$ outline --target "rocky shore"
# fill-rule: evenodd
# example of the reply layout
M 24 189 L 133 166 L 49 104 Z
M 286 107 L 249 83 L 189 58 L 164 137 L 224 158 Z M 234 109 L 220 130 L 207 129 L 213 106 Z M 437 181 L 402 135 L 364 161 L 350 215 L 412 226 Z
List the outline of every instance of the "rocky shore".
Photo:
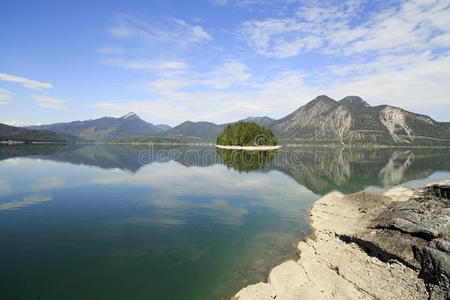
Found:
M 368 192 L 363 192 L 347 195 L 334 192 L 315 202 L 310 213 L 313 236 L 298 244 L 299 256 L 298 261 L 287 261 L 275 267 L 270 273 L 268 283 L 259 283 L 245 287 L 235 295 L 234 299 L 244 300 L 299 299 L 450 299 L 450 243 L 449 239 L 450 219 L 450 180 L 427 185 L 415 190 L 401 187 L 392 189 L 382 195 Z

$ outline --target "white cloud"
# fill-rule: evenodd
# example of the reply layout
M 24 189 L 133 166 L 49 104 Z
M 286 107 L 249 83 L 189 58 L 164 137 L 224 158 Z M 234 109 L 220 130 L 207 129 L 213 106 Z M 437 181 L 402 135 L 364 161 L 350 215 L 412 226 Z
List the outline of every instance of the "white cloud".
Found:
M 176 45 L 184 47 L 190 44 L 204 42 L 212 40 L 212 38 L 201 26 L 195 25 L 191 25 L 181 19 L 171 18 L 154 18 L 140 19 L 130 15 L 125 14 L 121 14 L 116 17 L 113 27 L 112 25 L 108 30 L 109 34 L 114 38 L 123 39 L 136 39 L 153 43 L 166 43 L 172 45 Z
M 0 196 L 5 196 L 10 194 L 12 190 L 12 188 L 10 184 L 5 180 L 0 180 Z
M 64 178 L 60 176 L 54 176 L 52 177 L 48 177 L 40 178 L 37 182 L 32 188 L 35 190 L 39 191 L 50 190 L 58 189 L 59 188 L 64 187 Z
M 358 15 L 364 6 L 364 1 L 350 1 L 317 3 L 313 6 L 307 5 L 301 5 L 295 16 L 248 21 L 243 24 L 240 34 L 256 52 L 264 56 L 285 58 L 312 51 L 349 55 L 373 53 L 377 54 L 413 52 L 426 50 L 431 48 L 433 43 L 429 43 L 430 40 L 434 41 L 434 45 L 448 46 L 450 27 L 450 11 L 447 0 L 417 0 L 415 1 L 404 1 L 397 7 L 385 9 L 373 16 L 368 15 L 366 21 L 358 20 Z
M 168 122 L 173 125 L 186 120 L 198 121 L 203 120 L 225 123 L 249 116 L 269 115 L 276 118 L 283 117 L 319 94 L 326 94 L 337 99 L 350 95 L 360 95 L 373 105 L 388 104 L 419 112 L 431 105 L 445 109 L 450 109 L 448 82 L 450 65 L 450 10 L 447 2 L 442 0 L 417 0 L 400 2 L 378 11 L 363 12 L 369 2 L 360 0 L 323 2 L 299 1 L 298 9 L 285 11 L 291 14 L 244 22 L 239 32 L 241 39 L 263 57 L 288 58 L 310 52 L 323 55 L 324 60 L 320 62 L 321 69 L 314 67 L 307 72 L 296 70 L 297 58 L 285 62 L 292 62 L 291 68 L 283 67 L 271 60 L 265 60 L 268 64 L 271 73 L 260 72 L 254 76 L 248 65 L 243 62 L 245 55 L 238 60 L 229 60 L 219 65 L 211 67 L 210 71 L 200 72 L 189 69 L 166 69 L 153 67 L 154 61 L 121 61 L 123 67 L 134 69 L 147 69 L 155 71 L 155 79 L 138 86 L 152 94 L 151 98 L 138 101 L 99 102 L 91 106 L 103 111 L 123 113 L 131 110 L 136 111 L 152 122 Z M 122 36 L 137 37 L 144 39 L 157 36 L 157 41 L 170 40 L 174 35 L 147 34 L 149 23 L 143 22 L 136 26 L 142 31 L 121 31 Z M 266 1 L 243 0 L 213 1 L 219 5 L 245 6 L 255 4 L 271 4 Z M 161 27 L 159 22 L 153 22 L 150 31 Z M 298 1 L 280 1 L 271 3 L 293 3 Z
M 188 68 L 188 64 L 182 61 L 167 61 L 145 60 L 147 59 L 139 60 L 133 60 L 113 59 L 110 59 L 102 61 L 103 64 L 127 69 L 140 70 L 165 70 L 184 69 Z
M 223 64 L 214 71 L 210 73 L 205 74 L 205 79 L 200 79 L 199 83 L 218 89 L 224 89 L 229 87 L 235 84 L 240 84 L 246 82 L 251 76 L 248 68 L 245 64 L 238 61 L 228 61 Z
M 0 203 L 0 211 L 11 210 L 19 209 L 22 208 L 34 205 L 52 200 L 53 198 L 49 196 L 35 195 L 25 196 L 22 200 L 13 201 L 9 202 Z
M 38 105 L 42 107 L 58 109 L 60 109 L 64 108 L 64 106 L 65 100 L 57 98 L 49 97 L 50 96 L 36 95 L 32 95 L 32 98 L 36 100 Z
M 22 87 L 29 88 L 35 90 L 40 90 L 46 88 L 53 88 L 53 85 L 49 83 L 41 82 L 29 79 L 22 77 L 15 76 L 3 73 L 0 73 L 0 80 L 16 83 L 20 84 Z
M 138 112 L 140 116 L 152 123 L 161 123 L 174 125 L 186 120 L 207 120 L 206 118 L 202 119 L 203 116 L 200 112 L 196 111 L 197 103 L 186 103 L 185 101 L 173 100 L 169 99 L 162 99 L 153 101 L 145 100 L 138 101 L 137 100 L 110 102 L 98 102 L 88 106 L 97 109 L 105 113 L 113 115 L 118 112 L 121 114 L 126 111 L 134 111 Z
M 446 34 L 439 35 L 431 39 L 430 43 L 435 46 L 438 47 L 450 47 L 450 33 L 446 33 Z
M 187 87 L 201 86 L 216 89 L 225 89 L 235 85 L 241 85 L 246 83 L 251 76 L 248 68 L 244 63 L 234 60 L 230 60 L 216 67 L 212 71 L 203 73 L 197 72 L 160 72 L 156 80 L 148 82 L 140 87 L 146 90 L 156 94 L 168 96 L 176 94 L 178 90 Z
M 194 82 L 187 83 L 181 79 L 170 81 L 158 81 L 158 87 L 153 86 L 151 91 L 160 93 L 160 98 L 156 100 L 105 102 L 96 103 L 90 106 L 108 113 L 122 112 L 130 110 L 139 112 L 147 120 L 151 122 L 167 122 L 174 125 L 186 120 L 199 121 L 211 121 L 219 123 L 224 123 L 252 116 L 268 115 L 278 117 L 291 112 L 307 100 L 315 96 L 319 92 L 306 86 L 301 75 L 297 72 L 288 71 L 259 82 L 248 82 L 246 75 L 235 76 L 245 81 L 245 90 L 234 92 L 221 88 L 219 77 L 216 78 L 217 82 L 208 82 L 213 88 L 212 90 L 190 91 L 179 91 L 183 87 L 202 83 Z M 220 85 L 214 88 L 216 84 Z
M 419 112 L 425 107 L 436 106 L 443 106 L 450 109 L 450 98 L 449 94 L 450 90 L 446 83 L 450 81 L 450 55 L 448 55 L 433 59 L 426 54 L 422 56 L 411 56 L 408 63 L 408 58 L 396 65 L 394 61 L 396 57 L 391 57 L 393 61 L 385 61 L 386 57 L 382 57 L 368 66 L 376 69 L 376 72 L 367 72 L 348 81 L 336 82 L 324 90 L 340 97 L 350 94 L 356 94 L 361 96 L 367 100 L 372 104 L 388 104 L 397 106 L 414 111 Z
M 0 86 L 0 104 L 7 104 L 8 102 L 7 100 L 13 99 L 12 98 L 14 94 L 10 91 L 8 89 L 2 88 Z
M 418 54 L 409 54 L 400 56 L 391 54 L 381 55 L 368 62 L 363 61 L 340 65 L 332 65 L 327 67 L 327 71 L 331 71 L 332 75 L 362 75 L 367 74 L 397 71 L 407 69 L 414 64 L 421 63 L 426 63 L 432 61 L 434 58 L 429 50 Z
M 174 126 L 185 120 L 200 121 L 212 121 L 218 123 L 224 123 L 244 118 L 250 116 L 261 116 L 266 115 L 276 118 L 280 118 L 290 113 L 318 95 L 326 94 L 336 99 L 340 99 L 348 95 L 360 95 L 372 105 L 389 104 L 420 113 L 426 107 L 435 106 L 450 109 L 449 89 L 446 83 L 450 81 L 450 56 L 435 58 L 428 53 L 424 53 L 420 55 L 404 57 L 404 59 L 396 62 L 396 56 L 385 56 L 370 64 L 360 64 L 349 65 L 345 72 L 359 72 L 351 79 L 340 80 L 334 76 L 324 82 L 320 82 L 316 85 L 311 85 L 305 74 L 294 70 L 288 70 L 272 75 L 249 79 L 245 81 L 244 89 L 235 91 L 219 89 L 195 91 L 190 90 L 184 91 L 180 89 L 189 86 L 199 84 L 194 81 L 188 82 L 180 78 L 170 81 L 169 79 L 152 82 L 152 92 L 159 93 L 160 97 L 156 100 L 105 102 L 93 104 L 93 107 L 108 113 L 115 112 L 123 113 L 130 110 L 135 111 L 151 122 L 168 122 Z M 331 73 L 339 70 L 339 66 L 335 66 L 325 73 Z

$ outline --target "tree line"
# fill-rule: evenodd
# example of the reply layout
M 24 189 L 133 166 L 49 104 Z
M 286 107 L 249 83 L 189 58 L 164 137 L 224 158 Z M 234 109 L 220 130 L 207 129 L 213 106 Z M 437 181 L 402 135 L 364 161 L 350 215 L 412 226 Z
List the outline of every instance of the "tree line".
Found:
M 230 125 L 228 125 L 220 135 L 216 138 L 216 144 L 220 145 L 241 146 L 269 146 L 276 145 L 277 141 L 274 135 L 271 130 L 265 128 L 257 125 L 256 123 L 240 122 Z

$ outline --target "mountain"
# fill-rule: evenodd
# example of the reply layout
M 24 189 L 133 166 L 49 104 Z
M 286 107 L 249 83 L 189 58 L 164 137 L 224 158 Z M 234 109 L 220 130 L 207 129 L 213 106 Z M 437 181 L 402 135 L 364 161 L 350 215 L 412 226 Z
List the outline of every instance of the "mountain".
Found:
M 167 131 L 168 130 L 172 129 L 172 127 L 168 125 L 164 124 L 157 124 L 159 125 L 154 125 L 158 128 L 163 132 Z
M 450 122 L 438 122 L 427 116 L 413 113 L 390 105 L 371 106 L 359 96 L 349 96 L 337 101 L 323 95 L 317 97 L 305 105 L 281 119 L 275 120 L 268 117 L 250 117 L 239 121 L 252 122 L 272 130 L 280 144 L 293 143 L 313 144 L 394 145 L 450 145 Z M 92 120 L 27 127 L 29 129 L 48 130 L 61 134 L 72 135 L 90 141 L 136 141 L 140 142 L 165 140 L 172 140 L 195 143 L 202 142 L 215 142 L 216 137 L 229 125 L 234 123 L 218 124 L 207 122 L 195 122 L 187 121 L 173 128 L 165 124 L 155 125 L 146 122 L 132 112 L 119 118 L 106 117 Z
M 330 143 L 353 144 L 420 145 L 450 144 L 450 123 L 438 122 L 427 116 L 413 113 L 399 108 L 387 105 L 371 106 L 358 96 L 348 96 L 339 101 L 324 96 L 319 96 L 282 119 L 272 122 L 269 127 L 281 142 L 300 143 Z
M 268 117 L 250 117 L 233 123 L 220 124 L 216 124 L 211 122 L 197 122 L 187 121 L 181 124 L 162 133 L 161 136 L 174 139 L 181 140 L 187 142 L 214 142 L 219 134 L 229 125 L 239 122 L 250 122 L 255 123 L 260 126 L 264 126 L 266 127 L 275 120 Z
M 276 120 L 269 117 L 265 116 L 263 117 L 249 117 L 245 119 L 243 119 L 237 122 L 247 122 L 254 123 L 260 126 L 266 127 Z
M 30 129 L 50 130 L 59 133 L 72 135 L 91 141 L 108 141 L 120 139 L 129 136 L 148 136 L 155 135 L 162 132 L 163 130 L 150 123 L 148 123 L 132 112 L 118 118 L 106 117 L 98 119 L 82 121 L 77 121 L 65 123 L 59 123 L 48 125 L 26 127 Z
M 208 122 L 195 122 L 187 121 L 161 134 L 163 137 L 171 138 L 188 142 L 214 142 L 216 138 L 226 126 L 226 124 L 218 125 L 214 123 Z
M 0 123 L 0 141 L 6 141 L 31 142 L 52 142 L 59 143 L 64 142 L 75 141 L 80 140 L 75 137 L 57 133 L 46 130 L 31 130 L 18 127 L 11 126 Z

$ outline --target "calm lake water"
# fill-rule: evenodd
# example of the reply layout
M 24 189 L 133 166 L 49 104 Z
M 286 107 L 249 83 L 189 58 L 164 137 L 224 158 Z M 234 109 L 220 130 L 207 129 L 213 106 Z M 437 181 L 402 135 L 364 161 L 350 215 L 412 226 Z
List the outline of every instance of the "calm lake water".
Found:
M 213 147 L 151 147 L 48 145 L 0 146 L 0 299 L 227 299 L 245 285 L 266 280 L 270 268 L 287 259 L 296 257 L 295 244 L 308 234 L 307 211 L 312 202 L 331 191 L 350 193 L 365 189 L 379 192 L 399 184 L 415 187 L 425 183 L 450 178 L 450 150 L 398 149 L 373 150 L 310 148 L 287 148 L 274 153 L 217 152 Z

